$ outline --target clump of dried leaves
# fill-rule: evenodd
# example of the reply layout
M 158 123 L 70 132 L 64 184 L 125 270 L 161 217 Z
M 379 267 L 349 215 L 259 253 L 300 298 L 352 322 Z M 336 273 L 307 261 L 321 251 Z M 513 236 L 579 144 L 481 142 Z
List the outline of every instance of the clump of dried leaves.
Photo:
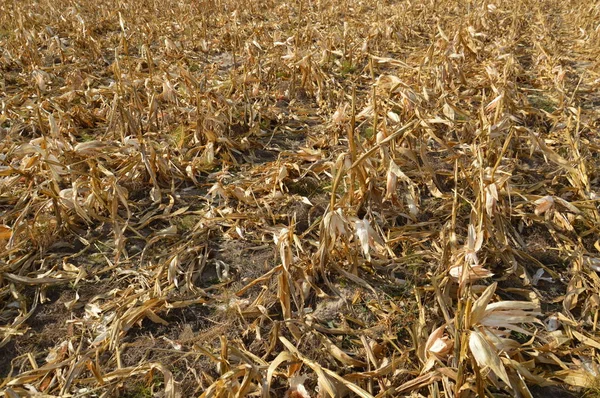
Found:
M 132 1 L 3 0 L 0 5 L 0 343 L 0 390 L 7 396 L 168 396 L 237 397 L 530 396 L 548 386 L 593 393 L 598 373 L 600 282 L 599 198 L 600 58 L 600 8 L 597 2 L 543 0 L 483 1 L 332 1 L 228 0 Z

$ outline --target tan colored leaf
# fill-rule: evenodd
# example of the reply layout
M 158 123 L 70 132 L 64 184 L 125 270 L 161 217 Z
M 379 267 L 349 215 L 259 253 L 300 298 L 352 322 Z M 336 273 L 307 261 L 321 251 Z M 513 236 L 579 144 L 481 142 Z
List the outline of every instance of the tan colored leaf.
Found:
M 496 350 L 486 339 L 483 334 L 477 330 L 473 330 L 470 334 L 469 339 L 469 348 L 478 365 L 483 368 L 488 367 L 501 379 L 509 386 L 511 385 L 508 375 L 501 360 L 500 359 Z

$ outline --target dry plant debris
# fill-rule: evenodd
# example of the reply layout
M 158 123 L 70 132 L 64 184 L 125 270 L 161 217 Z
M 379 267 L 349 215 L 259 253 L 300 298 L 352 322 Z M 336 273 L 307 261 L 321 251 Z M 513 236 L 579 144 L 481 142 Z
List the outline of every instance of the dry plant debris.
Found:
M 424 1 L 134 0 L 3 0 L 0 4 L 0 389 L 4 396 L 135 397 L 347 397 L 597 396 L 599 390 L 600 220 L 600 5 L 597 1 L 517 0 L 496 1 L 428 0 Z

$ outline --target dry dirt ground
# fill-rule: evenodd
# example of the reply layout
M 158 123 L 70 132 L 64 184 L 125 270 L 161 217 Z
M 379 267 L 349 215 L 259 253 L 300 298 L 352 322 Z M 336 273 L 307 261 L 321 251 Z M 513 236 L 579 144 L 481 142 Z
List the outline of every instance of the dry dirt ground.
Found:
M 600 218 L 598 203 L 600 192 L 600 3 L 596 1 L 512 0 L 501 1 L 225 0 L 136 1 L 5 0 L 0 3 L 0 388 L 4 396 L 83 397 L 296 397 L 534 397 L 599 396 Z

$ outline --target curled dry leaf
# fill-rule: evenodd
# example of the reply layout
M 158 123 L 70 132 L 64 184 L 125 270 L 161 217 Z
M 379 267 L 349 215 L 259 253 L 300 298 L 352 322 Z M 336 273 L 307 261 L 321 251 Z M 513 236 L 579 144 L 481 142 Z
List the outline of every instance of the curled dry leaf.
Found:
M 325 226 L 325 229 L 329 235 L 331 240 L 334 242 L 338 236 L 346 236 L 347 232 L 347 222 L 343 214 L 341 209 L 336 209 L 338 210 L 328 212 L 324 217 L 323 221 Z
M 370 252 L 370 248 L 373 244 L 374 239 L 372 237 L 375 232 L 371 227 L 369 221 L 366 219 L 355 221 L 355 232 L 360 242 L 363 254 L 368 261 L 372 260 L 371 259 Z
M 308 379 L 308 375 L 297 375 L 299 376 L 294 376 L 290 378 L 289 383 L 289 389 L 285 393 L 284 397 L 287 398 L 311 398 L 311 397 L 303 383 Z
M 434 330 L 430 335 L 425 345 L 425 350 L 439 357 L 446 357 L 451 351 L 453 346 L 453 342 L 446 333 L 446 325 L 442 325 Z
M 536 205 L 535 212 L 536 215 L 541 215 L 553 208 L 554 204 L 554 199 L 553 197 L 548 195 L 539 199 L 538 199 L 533 203 Z

